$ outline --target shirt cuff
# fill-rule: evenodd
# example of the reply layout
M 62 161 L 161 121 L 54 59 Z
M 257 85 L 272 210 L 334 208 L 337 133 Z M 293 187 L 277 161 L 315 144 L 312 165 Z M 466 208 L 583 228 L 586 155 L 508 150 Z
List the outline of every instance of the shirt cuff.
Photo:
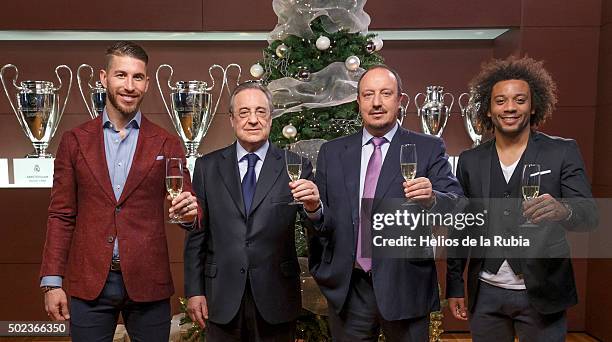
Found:
M 321 200 L 320 203 L 319 209 L 312 213 L 310 213 L 304 210 L 305 211 L 308 218 L 313 222 L 317 222 L 322 218 L 323 214 L 323 206 Z
M 194 230 L 197 225 L 198 216 L 196 216 L 193 221 L 194 222 L 188 223 L 181 223 L 179 224 L 180 226 L 188 231 L 190 231 Z
M 62 287 L 63 279 L 61 276 L 57 276 L 53 275 L 54 276 L 43 276 L 41 279 L 40 287 L 49 286 L 53 286 Z

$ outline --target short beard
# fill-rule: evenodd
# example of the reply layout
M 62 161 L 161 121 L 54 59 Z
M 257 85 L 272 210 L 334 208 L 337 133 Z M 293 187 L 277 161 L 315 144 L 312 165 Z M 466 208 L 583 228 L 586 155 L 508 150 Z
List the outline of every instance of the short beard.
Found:
M 125 116 L 131 116 L 135 114 L 139 111 L 140 105 L 141 101 L 142 103 L 142 97 L 135 105 L 135 107 L 133 111 L 128 111 L 123 109 L 119 104 L 115 95 L 111 92 L 107 92 L 107 96 L 109 101 L 115 109 Z

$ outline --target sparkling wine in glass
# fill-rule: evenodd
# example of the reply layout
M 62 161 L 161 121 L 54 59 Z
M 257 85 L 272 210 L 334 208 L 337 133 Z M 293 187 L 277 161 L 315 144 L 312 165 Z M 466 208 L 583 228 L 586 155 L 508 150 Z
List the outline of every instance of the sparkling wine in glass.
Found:
M 406 181 L 412 180 L 416 177 L 417 163 L 417 159 L 416 144 L 405 144 L 401 146 L 400 155 L 400 164 L 402 175 Z M 402 205 L 413 205 L 414 203 L 409 199 Z
M 180 158 L 166 158 L 166 176 L 165 181 L 166 189 L 172 199 L 174 199 L 179 196 L 180 193 L 182 193 L 183 185 L 183 160 Z M 176 215 L 167 222 L 171 223 L 183 223 L 178 215 Z
M 541 168 L 540 164 L 525 164 L 523 168 L 521 184 L 521 191 L 524 201 L 529 201 L 535 199 L 539 194 L 540 183 L 541 175 Z M 528 220 L 522 226 L 537 226 Z
M 289 150 L 285 150 L 285 160 L 287 172 L 292 182 L 296 181 L 300 178 L 302 170 L 302 156 L 299 154 L 290 152 Z M 302 203 L 294 199 L 293 201 L 288 203 L 290 205 L 301 205 Z

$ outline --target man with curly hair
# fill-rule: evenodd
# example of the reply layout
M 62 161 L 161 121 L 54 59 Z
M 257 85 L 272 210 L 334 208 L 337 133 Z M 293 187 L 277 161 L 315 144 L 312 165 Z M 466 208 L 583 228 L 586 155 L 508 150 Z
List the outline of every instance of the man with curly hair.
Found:
M 480 234 L 493 240 L 494 236 L 540 236 L 527 252 L 537 251 L 537 255 L 516 254 L 517 249 L 480 246 L 462 250 L 448 259 L 447 280 L 447 295 L 451 312 L 457 319 L 465 320 L 469 318 L 473 341 L 514 341 L 515 334 L 522 341 L 565 341 L 566 329 L 566 309 L 577 303 L 577 295 L 565 230 L 586 231 L 596 228 L 598 219 L 583 161 L 575 141 L 546 135 L 536 130 L 551 116 L 557 101 L 555 83 L 539 61 L 528 58 L 511 57 L 504 60 L 494 60 L 486 64 L 470 84 L 477 108 L 476 118 L 483 127 L 493 132 L 493 139 L 460 155 L 456 174 L 473 210 L 487 213 L 488 217 L 485 227 L 464 229 L 463 234 Z M 528 201 L 521 201 L 521 176 L 525 164 L 540 164 L 540 196 Z M 463 272 L 468 263 L 468 306 L 465 302 Z M 526 218 L 536 226 L 528 227 L 524 224 Z

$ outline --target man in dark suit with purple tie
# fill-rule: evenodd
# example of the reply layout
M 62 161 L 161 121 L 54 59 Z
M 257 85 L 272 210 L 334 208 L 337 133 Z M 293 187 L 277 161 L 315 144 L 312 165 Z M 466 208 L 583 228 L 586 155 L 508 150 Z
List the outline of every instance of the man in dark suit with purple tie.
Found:
M 328 301 L 331 330 L 335 341 L 377 341 L 381 327 L 388 341 L 428 341 L 429 313 L 439 309 L 439 301 L 436 268 L 433 259 L 409 259 L 373 258 L 360 251 L 361 238 L 367 228 L 360 224 L 362 218 L 362 199 L 377 199 L 408 198 L 426 210 L 444 210 L 452 208 L 456 199 L 463 194 L 448 162 L 443 141 L 438 138 L 406 130 L 399 126 L 397 122 L 402 90 L 399 75 L 387 66 L 375 66 L 363 74 L 358 85 L 358 102 L 364 128 L 357 133 L 331 141 L 322 146 L 318 156 L 316 181 L 323 204 L 323 215 L 310 231 L 310 270 Z M 405 182 L 400 171 L 400 147 L 404 144 L 416 144 L 418 164 L 415 179 Z

